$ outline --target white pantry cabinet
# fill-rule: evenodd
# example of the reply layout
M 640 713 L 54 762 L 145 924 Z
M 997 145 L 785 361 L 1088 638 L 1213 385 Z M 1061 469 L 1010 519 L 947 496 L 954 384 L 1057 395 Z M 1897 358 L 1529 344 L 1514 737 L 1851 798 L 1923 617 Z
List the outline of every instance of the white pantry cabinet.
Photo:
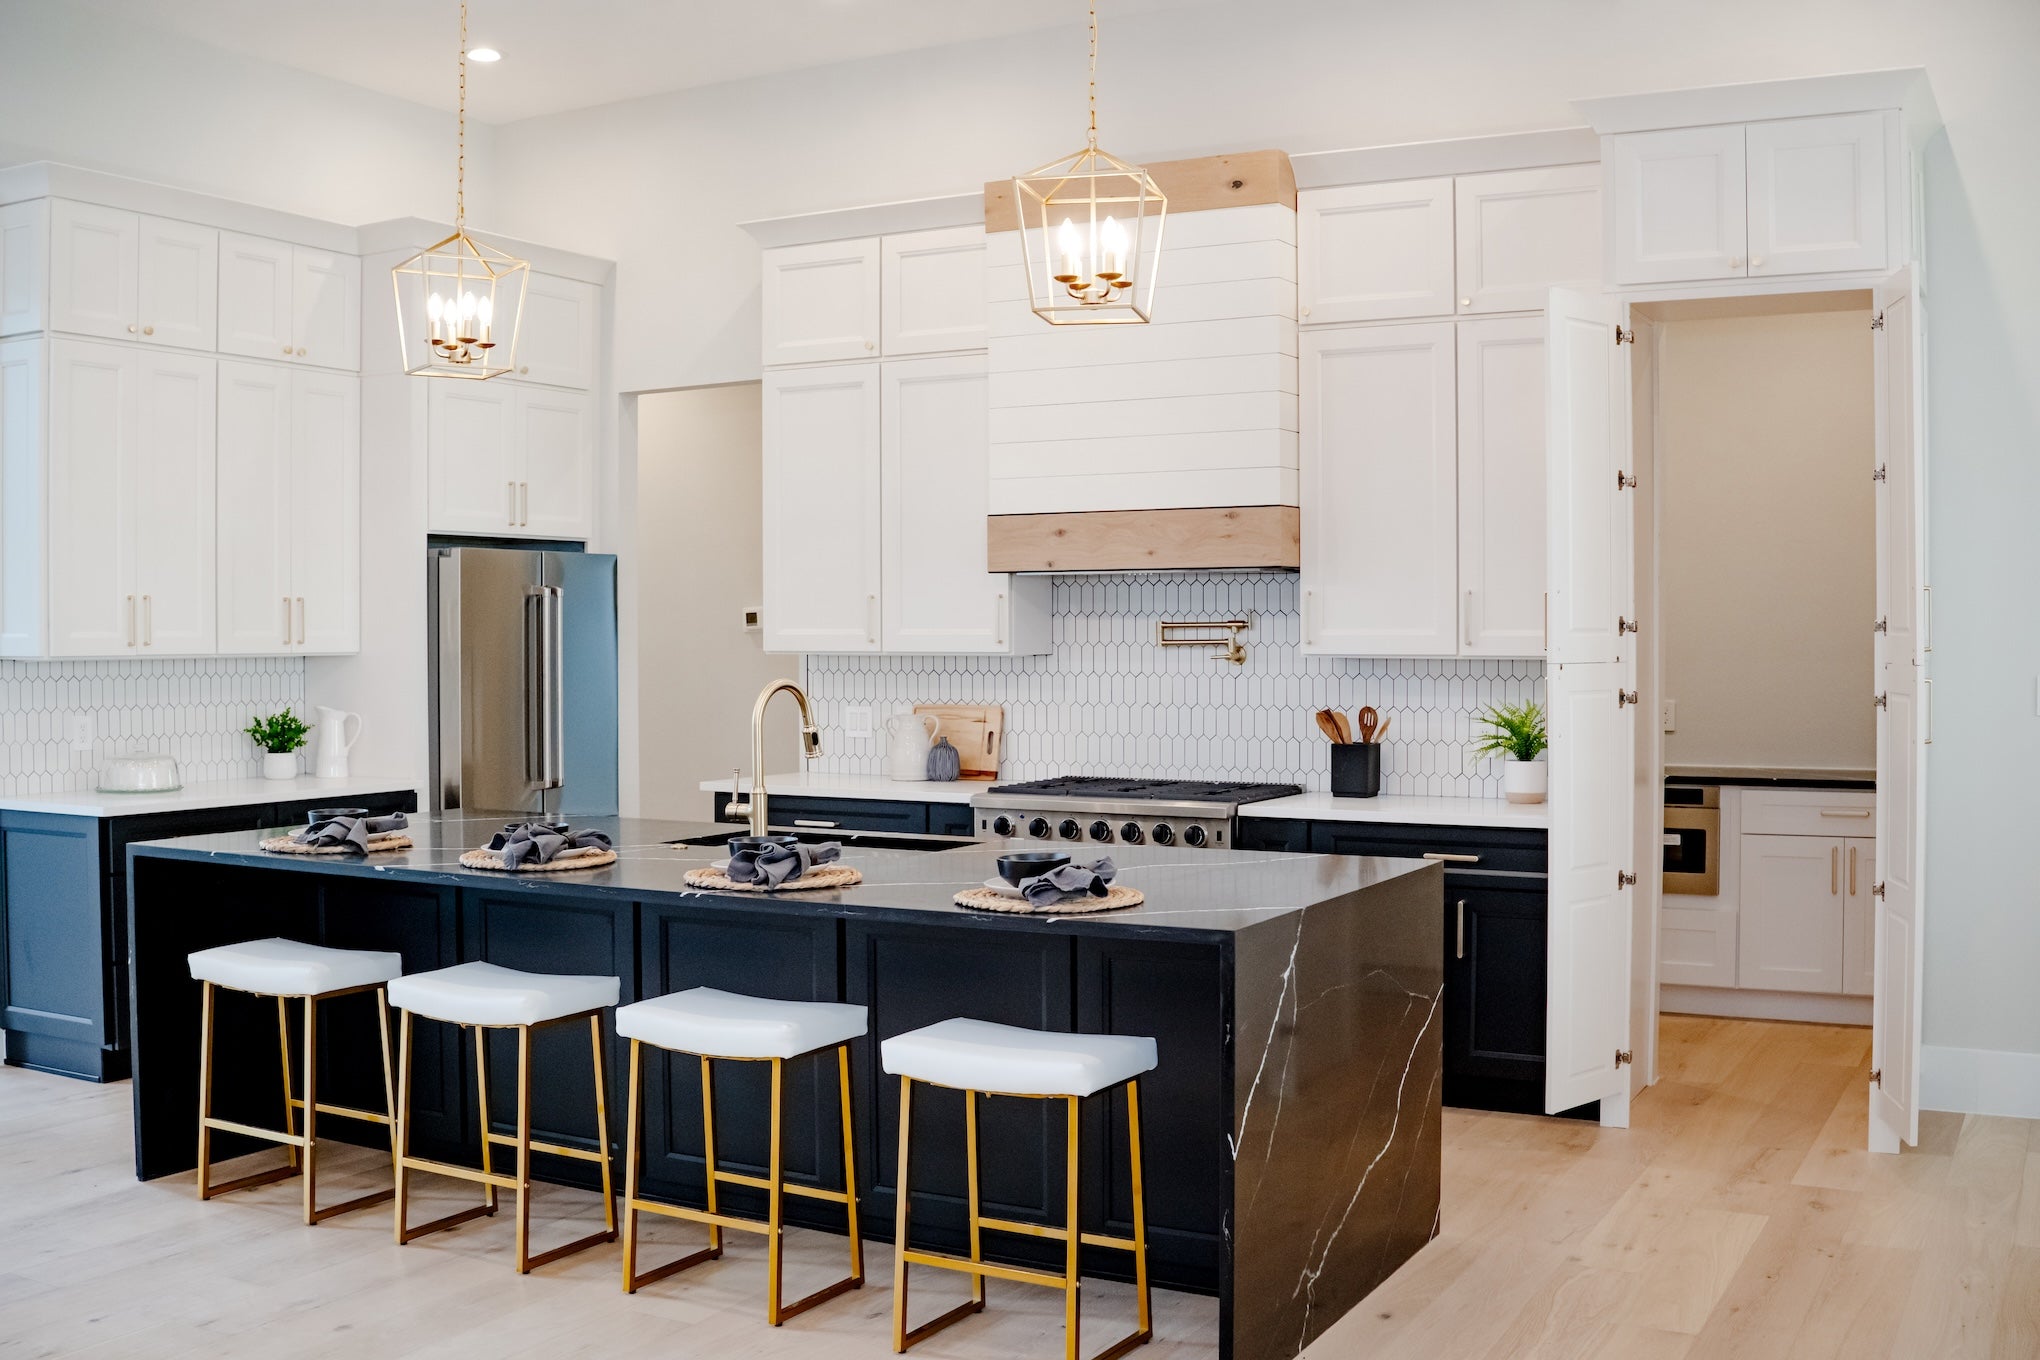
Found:
M 1454 311 L 1453 180 L 1441 178 L 1307 190 L 1297 195 L 1299 321 L 1305 325 L 1449 315 Z
M 888 358 L 981 349 L 987 344 L 985 267 L 987 235 L 980 225 L 891 235 L 881 238 L 881 353 Z
M 530 382 L 579 389 L 594 388 L 599 365 L 599 351 L 601 290 L 593 284 L 533 272 L 528 277 L 517 339 L 518 376 Z
M 1604 139 L 1611 281 L 1620 284 L 1667 282 L 1743 275 L 1746 271 L 1745 138 L 1741 124 L 1623 134 Z
M 361 265 L 356 257 L 235 233 L 220 233 L 218 299 L 220 352 L 256 358 L 287 360 L 334 369 L 358 370 L 360 362 Z
M 762 298 L 763 364 L 770 366 L 876 358 L 881 341 L 881 243 L 874 237 L 773 248 L 763 252 Z
M 592 532 L 595 427 L 593 399 L 586 393 L 544 388 L 498 379 L 480 382 L 439 380 L 428 383 L 428 527 L 431 531 L 540 538 L 587 538 Z
M 219 365 L 218 468 L 218 650 L 223 654 L 345 653 L 359 650 L 360 590 L 359 380 L 351 376 L 263 363 L 224 361 Z
M 212 228 L 57 198 L 49 202 L 49 327 L 56 331 L 202 350 L 213 350 L 216 341 L 218 232 Z
M 1887 263 L 1886 115 L 1876 112 L 1753 123 L 1746 129 L 1746 159 L 1749 271 L 1750 277 L 1884 269 Z
M 52 344 L 48 425 L 48 654 L 54 656 L 190 655 L 211 653 L 215 644 L 214 528 L 216 363 L 213 359 L 61 339 Z
M 1546 512 L 1545 321 L 1540 316 L 1463 321 L 1457 325 L 1457 390 L 1459 655 L 1534 658 L 1545 651 Z
M 882 576 L 881 443 L 881 371 L 877 362 L 765 373 L 763 379 L 763 647 L 768 652 L 877 652 L 881 646 L 880 600 Z
M 0 337 L 35 333 L 43 329 L 47 284 L 47 250 L 49 209 L 47 200 L 31 200 L 0 206 Z
M 1464 175 L 1455 179 L 1456 300 L 1458 314 L 1543 310 L 1550 287 L 1598 288 L 1602 273 L 1600 167 L 1592 163 Z
M 1745 833 L 1741 838 L 1738 983 L 1742 988 L 1838 994 L 1842 989 L 1844 949 L 1844 839 Z

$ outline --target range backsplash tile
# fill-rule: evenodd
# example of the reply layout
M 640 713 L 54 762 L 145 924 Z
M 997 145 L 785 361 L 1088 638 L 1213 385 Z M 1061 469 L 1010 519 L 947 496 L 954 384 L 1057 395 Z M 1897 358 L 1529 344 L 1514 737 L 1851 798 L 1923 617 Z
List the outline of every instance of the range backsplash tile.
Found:
M 1299 585 L 1293 574 L 1199 574 L 1056 577 L 1053 584 L 1053 652 L 1036 657 L 813 655 L 803 658 L 804 682 L 816 704 L 825 752 L 812 767 L 824 773 L 884 773 L 884 719 L 921 701 L 1003 704 L 1007 733 L 1001 779 L 1033 779 L 1065 774 L 1233 778 L 1297 783 L 1315 791 L 1329 787 L 1329 747 L 1311 717 L 1319 707 L 1353 712 L 1368 703 L 1392 720 L 1384 753 L 1383 793 L 1502 797 L 1500 762 L 1472 756 L 1474 718 L 1491 703 L 1545 700 L 1542 660 L 1378 660 L 1305 656 L 1300 649 Z M 1247 618 L 1245 664 L 1234 667 L 1213 650 L 1157 646 L 1158 622 Z M 877 735 L 852 739 L 846 731 L 848 708 L 871 707 Z
M 176 757 L 185 783 L 259 776 L 260 753 L 242 732 L 255 717 L 289 706 L 302 716 L 306 712 L 303 658 L 279 657 L 148 660 L 0 661 L 0 794 L 27 794 L 90 790 L 107 756 L 159 751 Z M 92 717 L 95 739 L 90 752 L 71 748 L 70 721 L 79 714 Z

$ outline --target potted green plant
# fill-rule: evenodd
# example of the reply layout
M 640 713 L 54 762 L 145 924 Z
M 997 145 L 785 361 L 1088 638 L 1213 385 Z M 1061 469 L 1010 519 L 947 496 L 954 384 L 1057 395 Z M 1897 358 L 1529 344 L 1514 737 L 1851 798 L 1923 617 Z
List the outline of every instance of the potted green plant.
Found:
M 294 778 L 298 772 L 297 750 L 305 746 L 310 728 L 287 707 L 281 712 L 253 720 L 245 732 L 263 751 L 263 776 L 268 779 L 283 780 Z
M 1509 803 L 1542 803 L 1548 793 L 1548 764 L 1536 759 L 1549 747 L 1544 710 L 1535 703 L 1527 702 L 1515 705 L 1492 705 L 1474 721 L 1487 730 L 1476 734 L 1476 756 L 1500 756 L 1503 761 L 1504 792 Z

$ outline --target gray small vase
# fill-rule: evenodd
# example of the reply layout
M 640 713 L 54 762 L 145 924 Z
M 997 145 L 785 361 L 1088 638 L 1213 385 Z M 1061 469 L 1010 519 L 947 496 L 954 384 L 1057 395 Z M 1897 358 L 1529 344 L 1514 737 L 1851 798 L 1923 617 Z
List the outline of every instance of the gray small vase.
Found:
M 926 776 L 931 781 L 944 782 L 958 780 L 961 772 L 960 754 L 946 737 L 939 737 L 929 752 L 926 763 Z

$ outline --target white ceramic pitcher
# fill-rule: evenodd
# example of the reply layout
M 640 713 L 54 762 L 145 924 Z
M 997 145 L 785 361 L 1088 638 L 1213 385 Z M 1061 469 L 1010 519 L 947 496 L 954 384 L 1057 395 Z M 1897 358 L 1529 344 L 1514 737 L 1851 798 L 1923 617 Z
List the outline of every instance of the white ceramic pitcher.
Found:
M 889 736 L 888 773 L 891 780 L 905 782 L 925 782 L 927 778 L 927 759 L 939 726 L 939 717 L 925 713 L 904 713 L 889 718 L 885 725 Z
M 313 775 L 322 778 L 343 778 L 349 776 L 349 752 L 360 736 L 362 720 L 359 714 L 322 706 L 316 706 L 317 721 L 313 768 Z M 350 720 L 354 723 L 353 736 L 346 735 L 346 724 Z

